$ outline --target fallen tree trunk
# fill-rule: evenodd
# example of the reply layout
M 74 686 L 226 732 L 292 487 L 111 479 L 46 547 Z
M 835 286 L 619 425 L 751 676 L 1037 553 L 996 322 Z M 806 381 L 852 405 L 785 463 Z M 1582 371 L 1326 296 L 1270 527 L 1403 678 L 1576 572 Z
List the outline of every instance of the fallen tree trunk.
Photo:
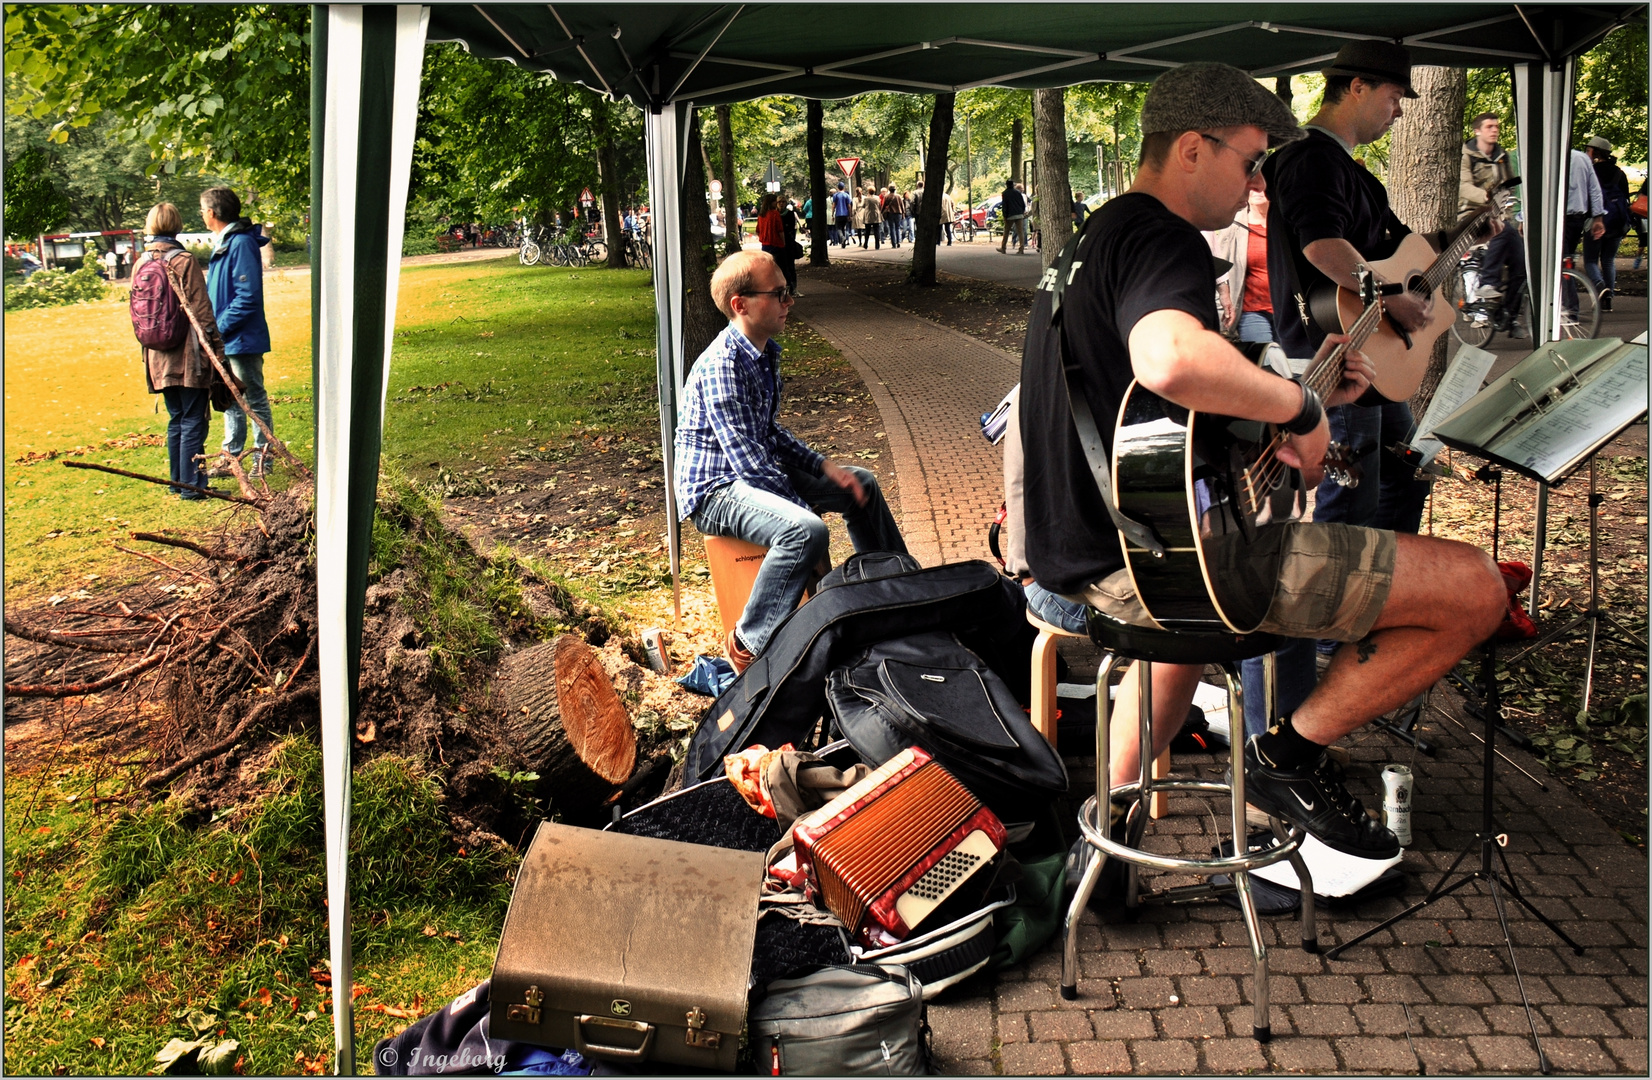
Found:
M 552 642 L 515 653 L 502 663 L 497 677 L 502 686 L 505 710 L 503 728 L 520 766 L 539 775 L 536 789 L 563 811 L 579 811 L 599 805 L 630 777 L 636 762 L 636 737 L 628 715 L 595 651 L 576 635 L 562 635 Z

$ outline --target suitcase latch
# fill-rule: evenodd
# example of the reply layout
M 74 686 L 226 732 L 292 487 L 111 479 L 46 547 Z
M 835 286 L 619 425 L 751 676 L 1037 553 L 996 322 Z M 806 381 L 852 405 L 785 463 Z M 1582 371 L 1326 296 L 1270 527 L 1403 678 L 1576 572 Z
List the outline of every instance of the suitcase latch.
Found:
M 685 1045 L 692 1047 L 715 1050 L 720 1048 L 721 1033 L 704 1031 L 706 1015 L 697 1005 L 686 1013 Z
M 510 1004 L 506 1012 L 507 1021 L 538 1025 L 541 1021 L 541 1008 L 543 996 L 537 985 L 530 985 L 524 994 L 525 1004 Z

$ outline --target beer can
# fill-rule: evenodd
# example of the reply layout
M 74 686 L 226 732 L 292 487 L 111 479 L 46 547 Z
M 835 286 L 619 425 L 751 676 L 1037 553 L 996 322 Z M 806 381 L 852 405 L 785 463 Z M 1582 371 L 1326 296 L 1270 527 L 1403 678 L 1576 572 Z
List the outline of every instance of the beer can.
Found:
M 1383 820 L 1386 828 L 1393 832 L 1401 845 L 1409 847 L 1412 842 L 1411 818 L 1414 776 L 1406 765 L 1387 765 L 1382 772 L 1384 788 Z
M 666 632 L 662 628 L 652 627 L 642 632 L 642 642 L 650 667 L 657 673 L 666 674 L 670 669 L 670 659 L 666 650 L 667 642 Z

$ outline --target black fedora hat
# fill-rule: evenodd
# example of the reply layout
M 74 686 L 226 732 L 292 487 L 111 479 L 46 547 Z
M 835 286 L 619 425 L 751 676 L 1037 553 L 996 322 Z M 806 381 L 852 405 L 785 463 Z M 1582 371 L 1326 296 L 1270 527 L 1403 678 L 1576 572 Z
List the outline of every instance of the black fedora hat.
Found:
M 1394 83 L 1404 87 L 1404 96 L 1408 98 L 1418 97 L 1411 84 L 1411 59 L 1409 51 L 1404 45 L 1378 40 L 1361 40 L 1350 42 L 1343 46 L 1330 65 L 1320 72 L 1327 77 L 1344 76 Z

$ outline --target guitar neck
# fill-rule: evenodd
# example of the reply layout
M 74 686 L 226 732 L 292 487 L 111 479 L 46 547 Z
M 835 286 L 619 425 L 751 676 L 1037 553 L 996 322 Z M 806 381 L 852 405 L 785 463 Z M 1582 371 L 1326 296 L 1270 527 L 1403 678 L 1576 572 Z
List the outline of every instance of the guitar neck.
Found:
M 1383 315 L 1381 300 L 1373 300 L 1362 312 L 1348 331 L 1349 340 L 1336 347 L 1304 375 L 1303 384 L 1313 389 L 1323 400 L 1335 388 L 1341 377 L 1343 356 L 1351 349 L 1356 350 L 1362 347 L 1379 325 Z
M 1476 238 L 1481 224 L 1494 208 L 1489 202 L 1465 221 L 1453 241 L 1445 247 L 1421 277 L 1426 283 L 1426 292 L 1418 291 L 1423 295 L 1430 295 L 1443 284 Z

